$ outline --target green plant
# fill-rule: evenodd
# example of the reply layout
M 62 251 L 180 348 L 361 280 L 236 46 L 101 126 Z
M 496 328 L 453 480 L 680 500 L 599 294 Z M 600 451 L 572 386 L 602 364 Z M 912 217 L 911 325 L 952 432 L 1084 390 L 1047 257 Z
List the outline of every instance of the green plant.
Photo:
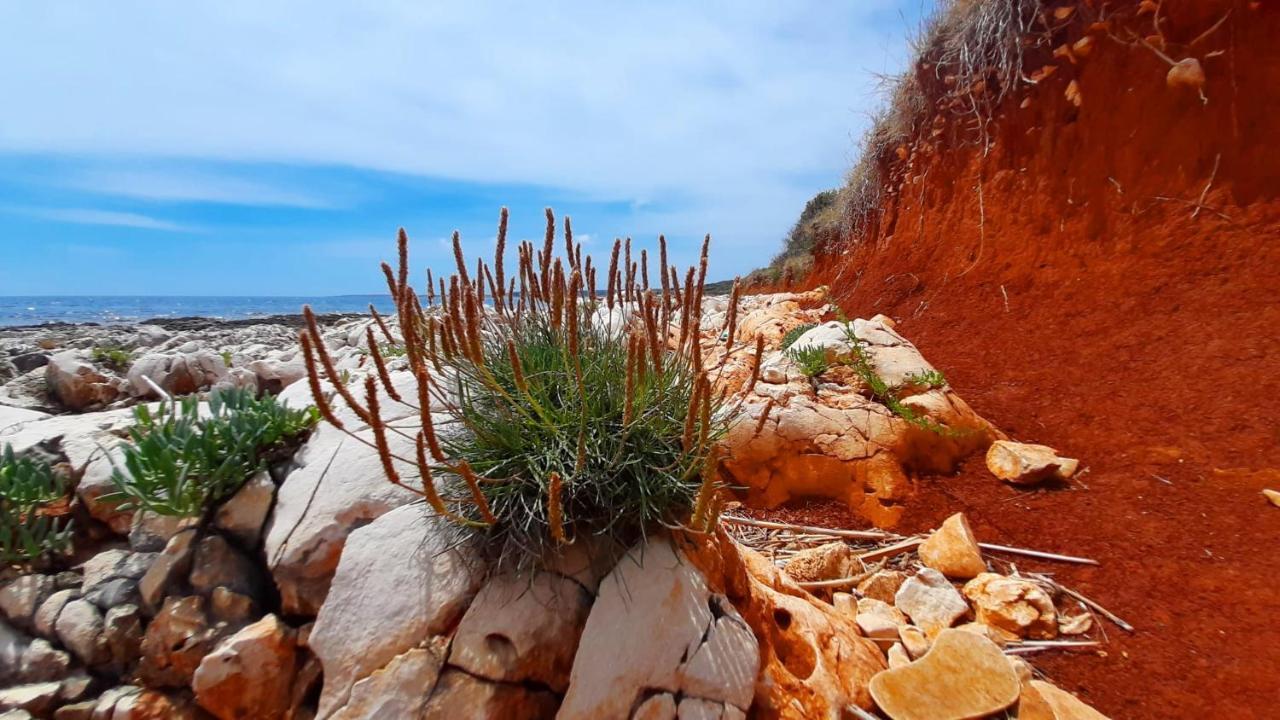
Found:
M 792 348 L 786 351 L 787 357 L 792 360 L 806 377 L 815 378 L 831 368 L 831 359 L 829 351 L 824 347 L 809 345 L 797 348 Z
M 189 397 L 169 405 L 160 405 L 154 413 L 143 404 L 134 409 L 136 423 L 129 431 L 131 443 L 124 445 L 124 468 L 115 467 L 112 478 L 117 490 L 104 499 L 121 503 L 126 508 L 142 508 L 163 516 L 198 517 L 235 491 L 253 474 L 271 461 L 291 454 L 319 418 L 314 407 L 296 411 L 280 405 L 272 395 L 257 398 L 247 389 L 230 389 L 213 392 L 203 417 L 196 397 Z
M 667 268 L 665 241 L 661 239 L 661 296 L 648 289 L 645 255 L 634 264 L 615 242 L 603 299 L 597 293 L 596 270 L 573 241 L 568 219 L 565 223 L 565 257 L 554 257 L 555 223 L 549 209 L 544 247 L 521 243 L 516 277 L 506 284 L 503 256 L 507 215 L 503 209 L 494 266 L 468 271 L 457 234 L 453 238 L 458 271 L 442 288 L 439 305 L 424 313 L 408 280 L 407 237 L 400 235 L 400 273 L 383 266 L 399 315 L 408 364 L 417 379 L 417 397 L 399 398 L 370 330 L 367 347 L 376 371 L 366 378 L 362 401 L 340 382 L 332 387 L 371 429 L 389 481 L 420 494 L 434 511 L 480 539 L 501 562 L 530 566 L 564 542 L 601 534 L 625 543 L 659 526 L 682 526 L 705 532 L 717 516 L 722 498 L 715 447 L 739 411 L 714 390 L 703 361 L 703 339 L 698 331 L 707 260 L 705 242 L 700 268 L 689 268 L 681 291 L 675 271 Z M 309 324 L 301 342 L 314 398 L 329 423 L 345 426 L 329 405 L 320 380 L 338 378 L 310 308 L 303 308 Z M 409 432 L 381 421 L 383 396 L 416 409 L 420 426 Z M 414 440 L 416 454 L 412 459 L 393 453 L 390 438 L 399 434 Z M 732 337 L 737 313 L 727 312 L 726 331 Z M 445 419 L 451 432 L 436 434 Z M 406 477 L 406 463 L 418 476 Z
M 925 370 L 907 375 L 904 379 L 904 386 L 919 386 L 929 388 L 940 388 L 945 386 L 947 382 L 943 373 L 935 369 Z
M 225 367 L 231 368 L 233 364 L 233 357 L 232 353 L 228 350 L 223 350 L 220 354 Z
M 850 322 L 845 319 L 842 310 L 839 315 L 844 327 L 845 336 L 850 346 L 850 356 L 847 363 L 859 376 L 867 386 L 873 398 L 884 405 L 897 416 L 912 425 L 940 434 L 951 434 L 951 430 L 931 419 L 921 415 L 901 401 L 898 388 L 890 387 L 886 381 L 875 372 L 864 340 L 856 335 Z M 932 371 L 940 378 L 942 374 Z
M 118 371 L 125 371 L 129 366 L 133 357 L 130 351 L 122 347 L 116 346 L 99 346 L 92 349 L 91 358 L 94 362 L 107 366 Z
M 70 547 L 72 527 L 69 522 L 62 522 L 44 512 L 47 505 L 67 496 L 64 480 L 45 462 L 16 455 L 11 446 L 6 446 L 0 457 L 0 562 L 7 564 L 31 562 L 43 556 L 64 551 Z
M 785 350 L 791 347 L 797 339 L 810 330 L 818 326 L 812 323 L 806 323 L 791 329 L 784 335 L 781 341 L 781 349 Z

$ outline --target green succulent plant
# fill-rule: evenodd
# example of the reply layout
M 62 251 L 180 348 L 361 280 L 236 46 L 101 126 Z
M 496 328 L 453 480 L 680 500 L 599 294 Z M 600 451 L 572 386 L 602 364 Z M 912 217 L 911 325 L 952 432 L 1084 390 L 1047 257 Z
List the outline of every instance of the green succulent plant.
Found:
M 43 513 L 47 505 L 64 497 L 67 491 L 65 481 L 47 462 L 17 455 L 11 446 L 6 446 L 0 457 L 0 561 L 6 564 L 27 563 L 44 556 L 68 550 L 71 543 L 72 524 Z

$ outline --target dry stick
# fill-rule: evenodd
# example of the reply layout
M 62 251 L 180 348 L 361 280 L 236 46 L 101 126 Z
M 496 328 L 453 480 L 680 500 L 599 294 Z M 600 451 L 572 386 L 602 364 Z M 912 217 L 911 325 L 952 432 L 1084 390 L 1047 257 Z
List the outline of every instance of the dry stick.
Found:
M 872 714 L 862 709 L 855 705 L 850 704 L 845 706 L 847 711 L 853 715 L 859 720 L 882 720 L 877 716 Z
M 1041 559 L 1096 566 L 1101 565 L 1098 561 L 1088 558 L 1065 555 L 987 543 L 978 543 L 979 547 L 985 550 L 999 552 L 1003 552 Z
M 810 526 L 798 525 L 727 515 L 722 517 L 723 521 L 728 523 L 774 530 L 781 530 L 862 540 L 902 540 L 903 536 L 883 531 L 853 530 L 841 530 Z
M 1196 206 L 1191 215 L 1193 219 L 1197 217 L 1199 213 L 1204 207 L 1204 202 L 1211 187 L 1216 177 L 1221 158 L 1221 153 L 1218 153 L 1215 158 L 1214 165 L 1208 182 L 1201 193 L 1197 201 Z
M 1076 591 L 1066 587 L 1044 574 L 1036 573 L 1029 573 L 1029 575 L 1049 584 L 1064 593 L 1083 603 L 1110 620 L 1122 629 L 1131 633 L 1136 631 L 1133 626 L 1099 604 Z

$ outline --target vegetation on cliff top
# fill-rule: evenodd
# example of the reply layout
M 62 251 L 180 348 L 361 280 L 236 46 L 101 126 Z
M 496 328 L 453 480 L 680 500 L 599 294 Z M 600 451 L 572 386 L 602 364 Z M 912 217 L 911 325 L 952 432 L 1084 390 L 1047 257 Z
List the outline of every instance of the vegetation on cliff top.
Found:
M 401 231 L 399 272 L 382 265 L 398 309 L 400 338 L 379 318 L 369 329 L 367 347 L 374 364 L 359 399 L 334 370 L 312 312 L 304 310 L 310 324 L 301 339 L 316 403 L 329 423 L 378 449 L 387 480 L 420 495 L 432 510 L 478 537 L 497 559 L 520 566 L 535 564 L 561 544 L 602 535 L 626 543 L 661 525 L 705 531 L 714 523 L 723 499 L 716 445 L 736 415 L 703 366 L 704 342 L 700 329 L 709 237 L 703 245 L 700 265 L 681 274 L 667 264 L 666 242 L 661 237 L 656 278 L 651 281 L 647 252 L 633 260 L 630 243 L 614 243 L 601 296 L 592 259 L 574 242 L 569 218 L 563 223 L 563 256 L 556 256 L 557 226 L 549 208 L 544 245 L 520 244 L 515 277 L 507 278 L 504 262 L 508 213 L 501 213 L 494 264 L 467 265 L 457 232 L 453 235 L 457 274 L 439 280 L 438 297 L 429 277 L 425 308 L 409 281 L 407 236 Z M 401 349 L 416 382 L 413 396 L 402 395 L 387 368 L 382 347 L 389 342 Z M 326 378 L 342 400 L 371 431 L 372 440 L 353 431 L 330 404 L 320 382 Z M 384 421 L 383 402 L 410 407 L 415 419 L 406 423 Z M 728 311 L 724 330 L 733 338 L 736 312 Z

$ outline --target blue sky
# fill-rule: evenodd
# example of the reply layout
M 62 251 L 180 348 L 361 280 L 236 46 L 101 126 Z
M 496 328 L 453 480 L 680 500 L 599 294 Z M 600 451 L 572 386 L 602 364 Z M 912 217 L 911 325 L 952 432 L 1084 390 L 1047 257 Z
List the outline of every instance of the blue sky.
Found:
M 469 250 L 489 252 L 499 206 L 510 206 L 514 238 L 540 237 L 544 205 L 573 217 L 576 234 L 603 255 L 616 235 L 648 243 L 665 231 L 677 262 L 690 263 L 703 232 L 714 235 L 712 278 L 730 277 L 766 263 L 808 197 L 840 182 L 879 98 L 875 73 L 894 73 L 905 63 L 907 36 L 933 4 L 927 0 L 861 0 L 857 2 L 437 3 L 405 2 L 0 2 L 0 294 L 210 294 L 312 295 L 375 292 L 381 288 L 376 262 L 393 254 L 395 229 L 404 225 L 413 240 L 415 267 L 447 267 L 449 233 L 459 228 Z

